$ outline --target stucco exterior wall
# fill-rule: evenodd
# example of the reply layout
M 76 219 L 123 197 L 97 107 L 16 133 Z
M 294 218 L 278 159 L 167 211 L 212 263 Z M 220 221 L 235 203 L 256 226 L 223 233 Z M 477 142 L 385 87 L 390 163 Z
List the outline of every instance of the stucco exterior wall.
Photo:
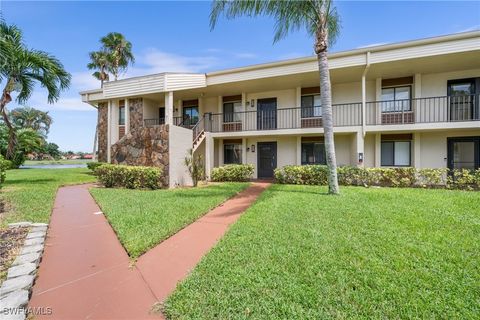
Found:
M 185 157 L 187 153 L 192 147 L 192 131 L 184 128 L 173 125 L 168 127 L 170 128 L 169 135 L 169 144 L 171 147 L 169 150 L 169 181 L 170 187 L 183 186 L 192 186 L 192 181 L 184 162 Z
M 375 167 L 375 134 L 367 134 L 364 139 L 364 166 L 367 167 Z
M 452 131 L 428 132 L 423 132 L 419 134 L 420 138 L 420 168 L 443 168 L 447 167 L 447 137 L 457 137 L 480 136 L 480 129 L 476 130 Z
M 422 96 L 426 97 L 447 96 L 447 84 L 448 80 L 451 80 L 469 78 L 480 77 L 480 69 L 473 69 L 467 70 L 450 72 L 436 73 L 426 74 L 422 74 L 421 79 Z
M 293 165 L 297 164 L 297 156 L 301 151 L 301 149 L 297 149 L 297 136 L 271 136 L 269 137 L 250 137 L 246 138 L 246 145 L 250 150 L 246 152 L 246 164 L 253 164 L 255 168 L 254 178 L 257 178 L 257 170 L 258 142 L 277 142 L 277 169 L 287 165 Z M 352 146 L 353 134 L 346 135 L 335 135 L 335 144 L 337 160 L 337 164 L 340 166 L 351 165 L 356 164 L 352 162 Z M 215 160 L 214 162 L 215 166 L 220 166 L 224 164 L 222 159 L 223 151 L 223 140 L 219 139 L 216 139 L 215 144 Z M 255 145 L 255 152 L 251 152 L 251 146 Z
M 159 101 L 148 99 L 144 99 L 143 102 L 143 119 L 158 119 L 159 117 L 159 108 L 164 106 L 164 101 L 163 103 Z

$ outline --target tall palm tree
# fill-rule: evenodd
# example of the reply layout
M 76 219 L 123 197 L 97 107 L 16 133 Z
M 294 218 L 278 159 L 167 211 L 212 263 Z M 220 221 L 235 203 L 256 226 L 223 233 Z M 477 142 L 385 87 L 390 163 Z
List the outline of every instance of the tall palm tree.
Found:
M 53 121 L 52 117 L 46 112 L 29 107 L 21 107 L 13 109 L 10 114 L 13 123 L 18 127 L 23 128 L 30 128 L 36 131 L 44 137 L 46 137 L 49 131 L 51 125 Z
M 134 57 L 132 51 L 132 46 L 131 42 L 127 41 L 125 37 L 120 33 L 116 32 L 112 32 L 101 38 L 100 42 L 101 42 L 103 46 L 103 50 L 105 50 L 109 56 L 110 62 L 109 66 L 111 71 L 114 76 L 114 80 L 116 81 L 120 72 L 125 71 L 130 63 L 134 63 Z
M 95 51 L 89 53 L 90 59 L 90 63 L 87 64 L 88 69 L 93 70 L 97 70 L 92 75 L 97 79 L 101 81 L 101 87 L 103 88 L 104 81 L 108 81 L 109 77 L 108 70 L 111 64 L 109 55 L 106 51 L 102 50 L 103 51 Z
M 314 38 L 314 50 L 318 60 L 322 111 L 322 121 L 324 129 L 326 158 L 329 173 L 328 182 L 330 194 L 339 194 L 333 128 L 332 109 L 331 86 L 327 55 L 328 47 L 338 35 L 339 27 L 339 17 L 335 8 L 329 0 L 285 0 L 281 1 L 269 0 L 213 0 L 210 16 L 210 27 L 214 29 L 219 17 L 223 15 L 228 19 L 232 19 L 242 16 L 254 16 L 265 15 L 275 19 L 275 28 L 274 43 L 288 35 L 290 32 L 305 28 L 309 35 Z
M 9 118 L 6 107 L 12 100 L 12 92 L 19 92 L 15 100 L 20 104 L 25 103 L 33 93 L 35 82 L 39 82 L 41 86 L 47 89 L 48 93 L 47 99 L 49 103 L 55 103 L 59 98 L 60 92 L 68 88 L 70 83 L 71 75 L 64 68 L 60 61 L 48 53 L 41 51 L 27 48 L 23 42 L 21 30 L 14 25 L 8 25 L 4 21 L 0 21 L 0 47 L 2 47 L 1 54 L 4 59 L 0 65 L 0 83 L 3 82 L 4 86 L 0 99 L 0 110 L 3 120 L 9 131 L 9 139 L 6 154 L 6 159 L 11 159 L 14 154 L 16 143 L 16 136 L 15 129 Z

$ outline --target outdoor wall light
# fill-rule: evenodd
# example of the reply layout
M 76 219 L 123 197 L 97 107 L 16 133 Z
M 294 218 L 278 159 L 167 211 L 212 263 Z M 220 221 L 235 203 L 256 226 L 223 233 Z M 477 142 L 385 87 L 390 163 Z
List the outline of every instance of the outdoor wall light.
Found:
M 250 150 L 252 151 L 250 152 L 255 152 L 255 146 L 256 145 L 252 144 Z
M 253 109 L 255 106 L 255 101 L 253 98 L 250 103 L 250 105 Z

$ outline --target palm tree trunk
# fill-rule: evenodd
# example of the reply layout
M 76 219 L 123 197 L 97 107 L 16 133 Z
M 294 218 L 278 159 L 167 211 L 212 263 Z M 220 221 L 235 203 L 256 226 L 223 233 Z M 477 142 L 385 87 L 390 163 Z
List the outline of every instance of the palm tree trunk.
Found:
M 6 103 L 3 101 L 6 101 L 5 97 L 2 97 L 2 100 L 0 106 L 1 111 L 3 118 L 3 120 L 7 127 L 9 131 L 8 145 L 5 157 L 8 160 L 12 160 L 14 156 L 14 154 L 16 143 L 16 134 L 15 129 L 10 121 L 6 112 L 6 107 L 5 109 Z
M 334 140 L 332 107 L 331 86 L 328 63 L 327 52 L 325 49 L 317 53 L 320 79 L 321 102 L 322 110 L 322 122 L 324 130 L 326 161 L 328 169 L 328 185 L 330 194 L 339 194 L 339 190 L 337 174 L 337 168 L 335 151 Z

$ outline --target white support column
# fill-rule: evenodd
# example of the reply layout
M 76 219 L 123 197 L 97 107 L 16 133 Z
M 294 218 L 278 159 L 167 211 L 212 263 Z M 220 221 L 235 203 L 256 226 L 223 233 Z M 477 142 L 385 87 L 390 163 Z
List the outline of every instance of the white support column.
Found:
M 214 141 L 209 132 L 206 132 L 205 141 L 205 173 L 207 177 L 207 179 L 210 179 L 211 173 L 211 171 L 214 166 Z
M 174 116 L 179 117 L 183 116 L 182 115 L 182 112 L 183 100 L 179 99 L 177 102 L 176 110 L 177 109 L 176 115 L 175 113 Z
M 242 138 L 242 164 L 247 164 L 247 138 Z
M 296 139 L 296 165 L 301 165 L 301 136 L 297 136 Z
M 110 100 L 108 101 L 107 120 L 107 162 L 110 163 L 111 163 L 111 154 L 112 128 L 112 101 Z
M 296 87 L 296 103 L 295 108 L 301 108 L 301 87 Z M 301 111 L 300 109 L 296 109 L 295 116 L 296 119 L 295 124 L 295 128 L 301 128 Z
M 414 148 L 413 163 L 412 165 L 416 168 L 421 168 L 421 134 L 420 132 L 416 132 L 415 134 L 414 132 Z
M 356 152 L 354 155 L 354 160 L 353 165 L 359 167 L 364 167 L 365 165 L 365 161 L 364 140 L 364 132 L 362 131 L 358 131 L 355 135 L 354 140 L 355 138 L 355 148 Z M 359 154 L 362 153 L 363 155 L 363 161 L 359 163 Z
M 202 97 L 198 97 L 198 106 L 199 118 L 200 120 L 203 116 L 205 112 L 204 111 L 204 105 L 203 101 L 204 102 Z
M 223 143 L 223 139 L 219 139 L 218 142 L 218 165 L 221 166 L 224 164 L 224 159 L 223 152 L 224 148 Z
M 223 113 L 223 96 L 218 96 L 217 101 L 217 110 L 219 114 L 222 113 Z
M 382 78 L 376 78 L 376 101 L 381 101 L 382 82 Z M 377 103 L 376 106 L 376 124 L 381 124 L 381 112 L 382 112 L 380 103 Z
M 414 77 L 414 98 L 421 98 L 422 96 L 422 89 L 421 74 L 417 73 Z
M 366 52 L 366 65 L 364 70 L 362 74 L 361 84 L 362 86 L 362 120 L 361 118 L 362 124 L 362 135 L 365 136 L 366 132 L 366 76 L 368 72 L 370 65 L 370 52 Z
M 130 130 L 130 115 L 129 100 L 127 97 L 125 100 L 125 134 L 128 134 Z
M 165 124 L 167 124 L 172 125 L 173 123 L 173 92 L 171 91 L 165 93 Z
M 375 136 L 375 167 L 381 167 L 381 135 L 380 133 L 376 133 Z

